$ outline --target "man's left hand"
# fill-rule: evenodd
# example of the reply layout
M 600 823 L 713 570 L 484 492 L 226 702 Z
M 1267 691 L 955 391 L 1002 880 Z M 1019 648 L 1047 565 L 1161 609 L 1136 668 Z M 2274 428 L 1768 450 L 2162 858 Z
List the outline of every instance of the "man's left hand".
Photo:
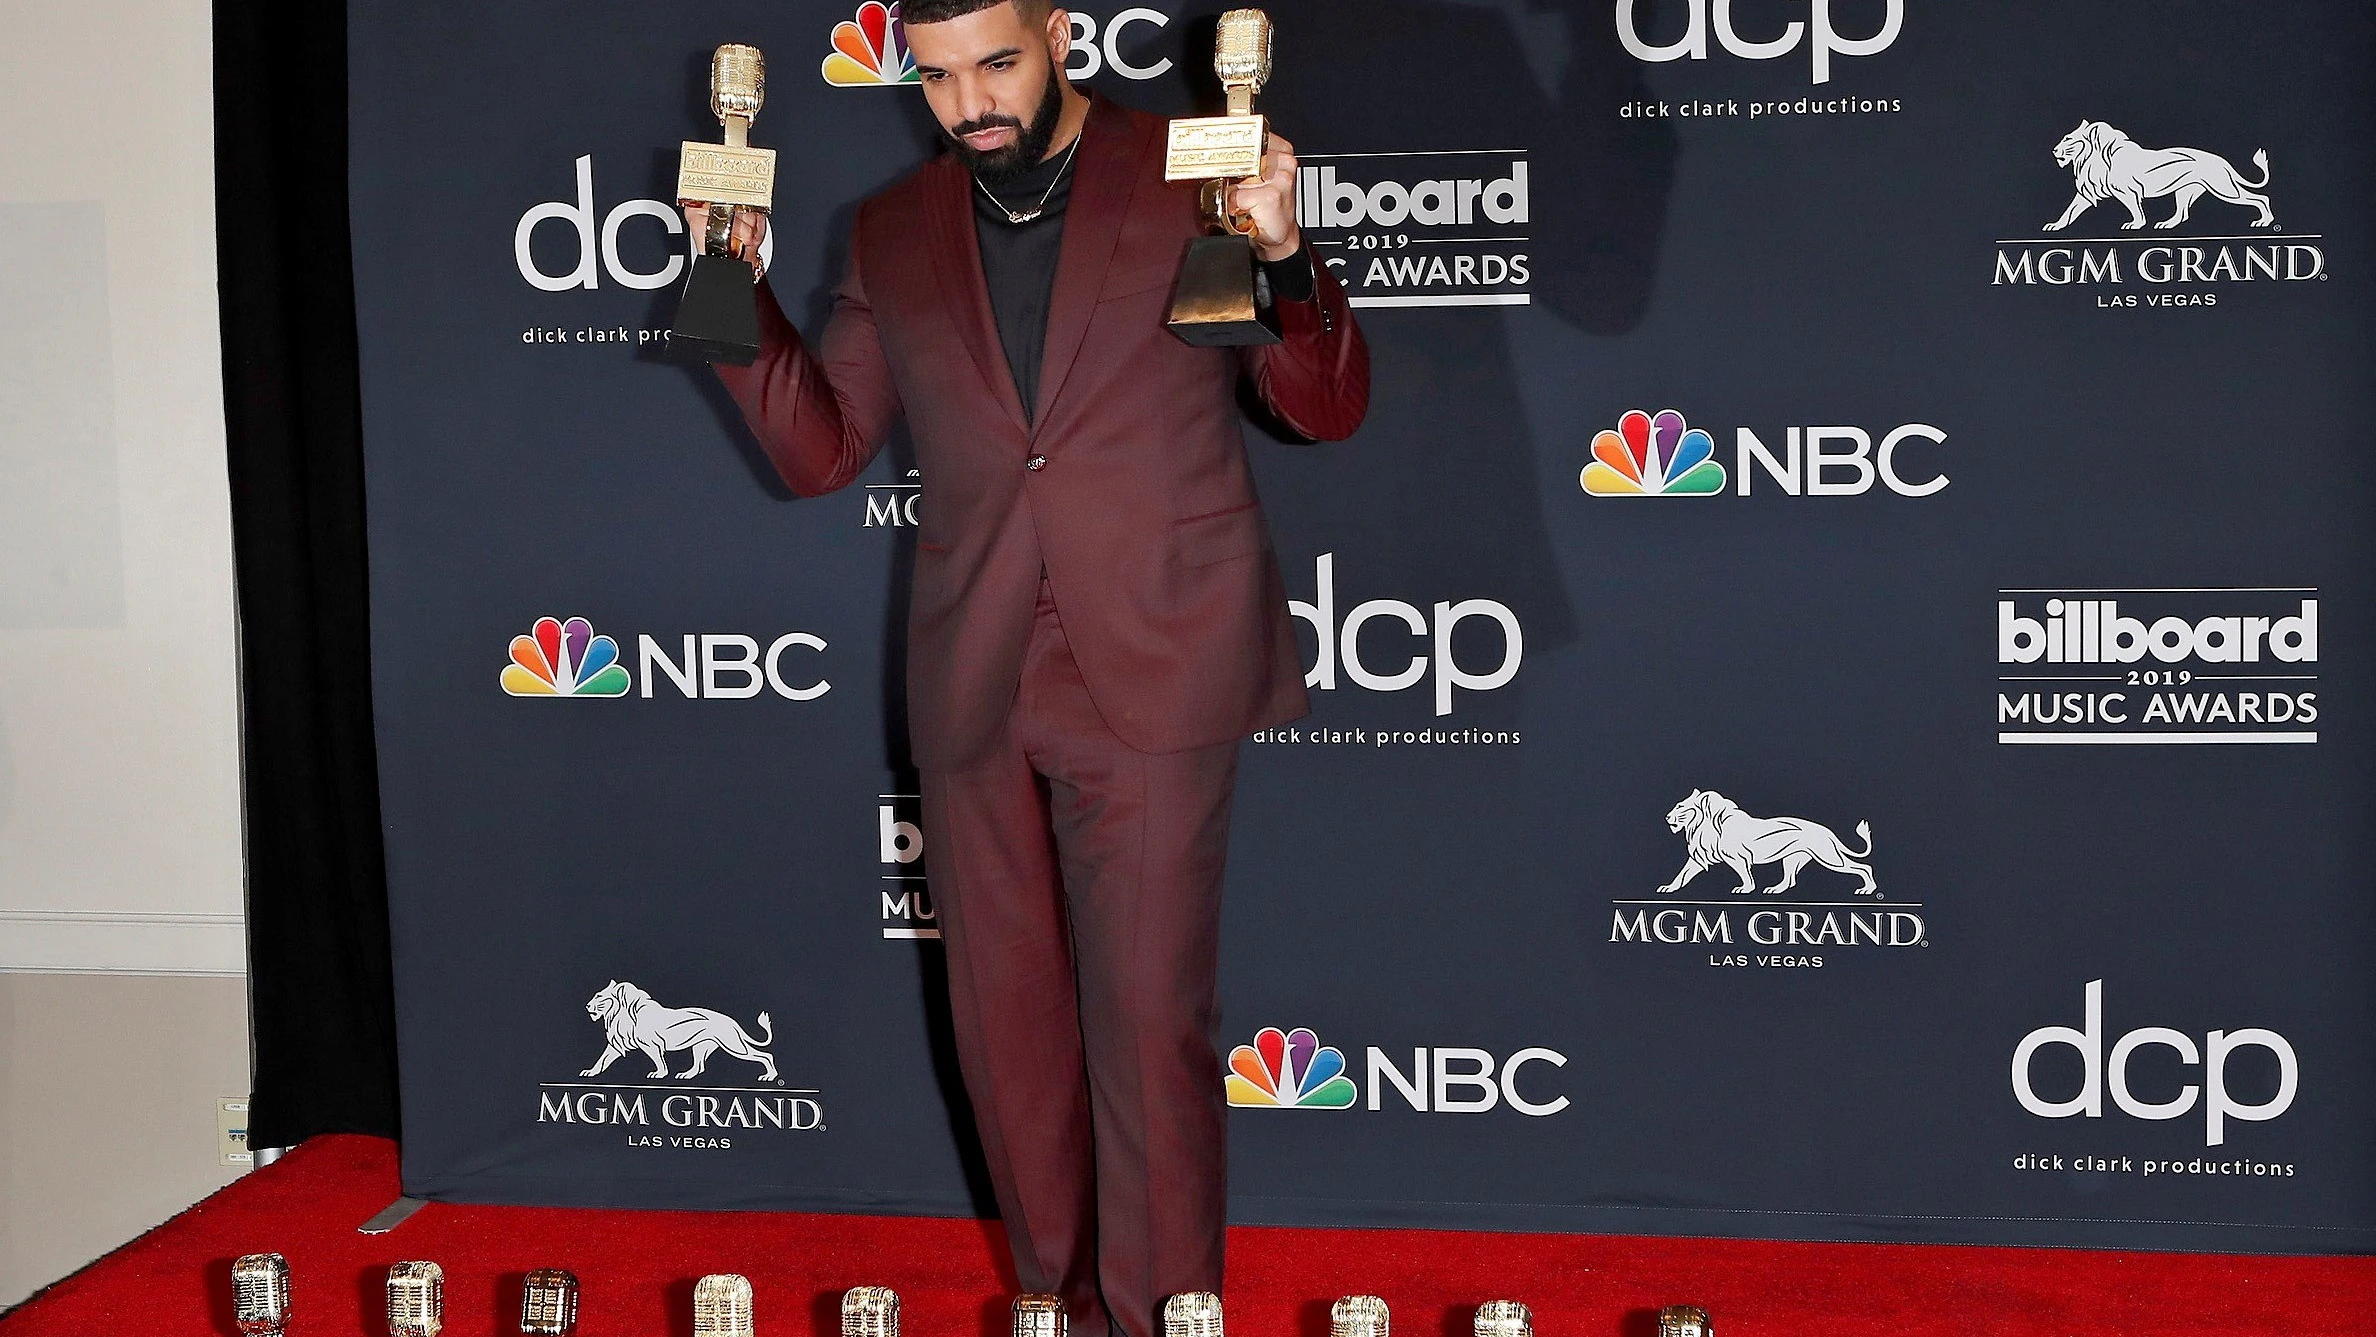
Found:
M 1298 164 L 1291 142 L 1274 132 L 1269 137 L 1264 176 L 1244 178 L 1230 188 L 1232 209 L 1251 216 L 1253 227 L 1251 238 L 1258 258 L 1265 261 L 1283 260 L 1295 253 L 1302 244 L 1296 210 L 1296 187 Z

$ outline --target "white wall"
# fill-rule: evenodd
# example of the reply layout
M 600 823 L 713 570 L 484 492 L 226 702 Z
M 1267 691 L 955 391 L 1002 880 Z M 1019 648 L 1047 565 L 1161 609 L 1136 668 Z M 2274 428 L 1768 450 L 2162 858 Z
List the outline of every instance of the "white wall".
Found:
M 145 977 L 20 972 L 0 974 L 0 1311 L 151 1227 L 244 1172 L 218 1154 L 217 1099 L 245 1094 L 248 1076 L 245 982 L 235 978 Z
M 0 969 L 238 975 L 244 968 L 233 595 L 214 275 L 209 7 L 205 0 L 0 0 L 0 345 Z
M 215 1100 L 248 1091 L 233 588 L 214 291 L 209 0 L 0 0 L 0 1309 L 159 1222 L 239 1172 L 218 1158 Z

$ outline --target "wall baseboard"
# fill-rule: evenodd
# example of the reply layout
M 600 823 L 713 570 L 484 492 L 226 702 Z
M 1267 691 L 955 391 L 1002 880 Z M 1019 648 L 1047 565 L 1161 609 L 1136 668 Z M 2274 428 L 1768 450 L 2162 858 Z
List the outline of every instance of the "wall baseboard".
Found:
M 244 917 L 238 914 L 83 911 L 0 908 L 0 971 L 58 973 L 237 977 L 246 974 Z

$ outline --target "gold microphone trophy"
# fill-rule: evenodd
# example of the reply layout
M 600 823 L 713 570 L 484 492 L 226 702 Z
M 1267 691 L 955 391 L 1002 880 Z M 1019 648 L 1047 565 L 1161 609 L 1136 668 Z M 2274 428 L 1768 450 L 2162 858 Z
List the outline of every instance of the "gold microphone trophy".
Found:
M 288 1325 L 290 1312 L 289 1270 L 284 1257 L 276 1253 L 243 1255 L 234 1261 L 232 1270 L 235 1324 L 242 1337 L 282 1337 Z
M 701 249 L 693 258 L 674 324 L 671 348 L 686 357 L 747 367 L 758 357 L 759 341 L 752 265 L 732 255 L 729 244 L 737 210 L 769 211 L 776 164 L 775 150 L 749 147 L 747 133 L 764 100 L 764 62 L 761 52 L 753 46 L 731 44 L 718 46 L 712 58 L 710 107 L 725 129 L 725 143 L 682 142 L 678 187 L 679 205 L 706 209 Z
M 576 1274 L 564 1269 L 536 1269 L 524 1277 L 519 1331 L 527 1337 L 573 1337 L 577 1323 L 580 1287 Z
M 1221 1298 L 1216 1294 L 1191 1292 L 1171 1295 L 1165 1302 L 1162 1313 L 1162 1337 L 1225 1337 Z
M 1382 1298 L 1368 1295 L 1351 1295 L 1340 1298 L 1331 1307 L 1330 1337 L 1390 1337 L 1390 1320 L 1388 1306 Z
M 693 1301 L 693 1331 L 696 1337 L 755 1337 L 751 1284 L 746 1278 L 738 1274 L 709 1274 L 696 1283 Z
M 1476 1309 L 1472 1324 L 1473 1337 L 1533 1337 L 1530 1309 L 1521 1302 L 1508 1300 L 1487 1301 Z
M 1272 24 L 1263 10 L 1230 9 L 1219 18 L 1214 65 L 1227 94 L 1229 115 L 1174 120 L 1169 125 L 1165 177 L 1168 182 L 1200 181 L 1205 235 L 1189 242 L 1166 327 L 1191 346 L 1250 346 L 1281 343 L 1274 311 L 1256 301 L 1251 217 L 1229 208 L 1229 190 L 1238 179 L 1261 176 L 1268 136 L 1265 118 L 1253 112 L 1253 99 L 1270 78 L 1272 67 Z
M 841 1302 L 841 1337 L 900 1337 L 899 1298 L 891 1288 L 878 1286 L 857 1286 L 846 1291 Z
M 1062 1298 L 1044 1294 L 1025 1294 L 1015 1297 L 1011 1307 L 1011 1337 L 1068 1337 L 1068 1318 Z
M 385 1290 L 388 1337 L 439 1337 L 443 1326 L 443 1271 L 437 1263 L 425 1261 L 406 1261 L 392 1265 L 388 1270 Z

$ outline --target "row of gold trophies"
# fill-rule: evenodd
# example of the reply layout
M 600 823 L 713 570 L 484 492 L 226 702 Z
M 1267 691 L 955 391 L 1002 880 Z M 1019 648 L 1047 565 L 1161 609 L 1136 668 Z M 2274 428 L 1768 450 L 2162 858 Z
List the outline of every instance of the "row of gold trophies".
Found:
M 232 1265 L 236 1321 L 243 1337 L 286 1337 L 290 1311 L 289 1269 L 282 1254 L 243 1255 Z M 386 1284 L 387 1337 L 439 1337 L 443 1326 L 443 1270 L 435 1262 L 411 1261 L 391 1265 Z M 524 1337 L 575 1337 L 580 1286 L 573 1272 L 542 1268 L 525 1275 L 519 1328 Z M 694 1337 L 754 1337 L 751 1283 L 741 1275 L 715 1274 L 700 1278 L 693 1293 Z M 842 1295 L 840 1337 L 899 1337 L 899 1300 L 888 1287 L 859 1286 Z M 1163 1306 L 1164 1337 L 1223 1337 L 1222 1300 L 1210 1292 L 1172 1295 Z M 1331 1337 L 1390 1337 L 1387 1302 L 1377 1296 L 1344 1296 L 1331 1306 Z M 1026 1294 L 1012 1302 L 1012 1337 L 1067 1337 L 1067 1317 L 1061 1298 Z M 1476 1308 L 1473 1337 L 1533 1337 L 1530 1309 L 1515 1300 L 1494 1300 Z M 1697 1306 L 1671 1306 L 1659 1311 L 1657 1337 L 1714 1337 L 1708 1313 Z

